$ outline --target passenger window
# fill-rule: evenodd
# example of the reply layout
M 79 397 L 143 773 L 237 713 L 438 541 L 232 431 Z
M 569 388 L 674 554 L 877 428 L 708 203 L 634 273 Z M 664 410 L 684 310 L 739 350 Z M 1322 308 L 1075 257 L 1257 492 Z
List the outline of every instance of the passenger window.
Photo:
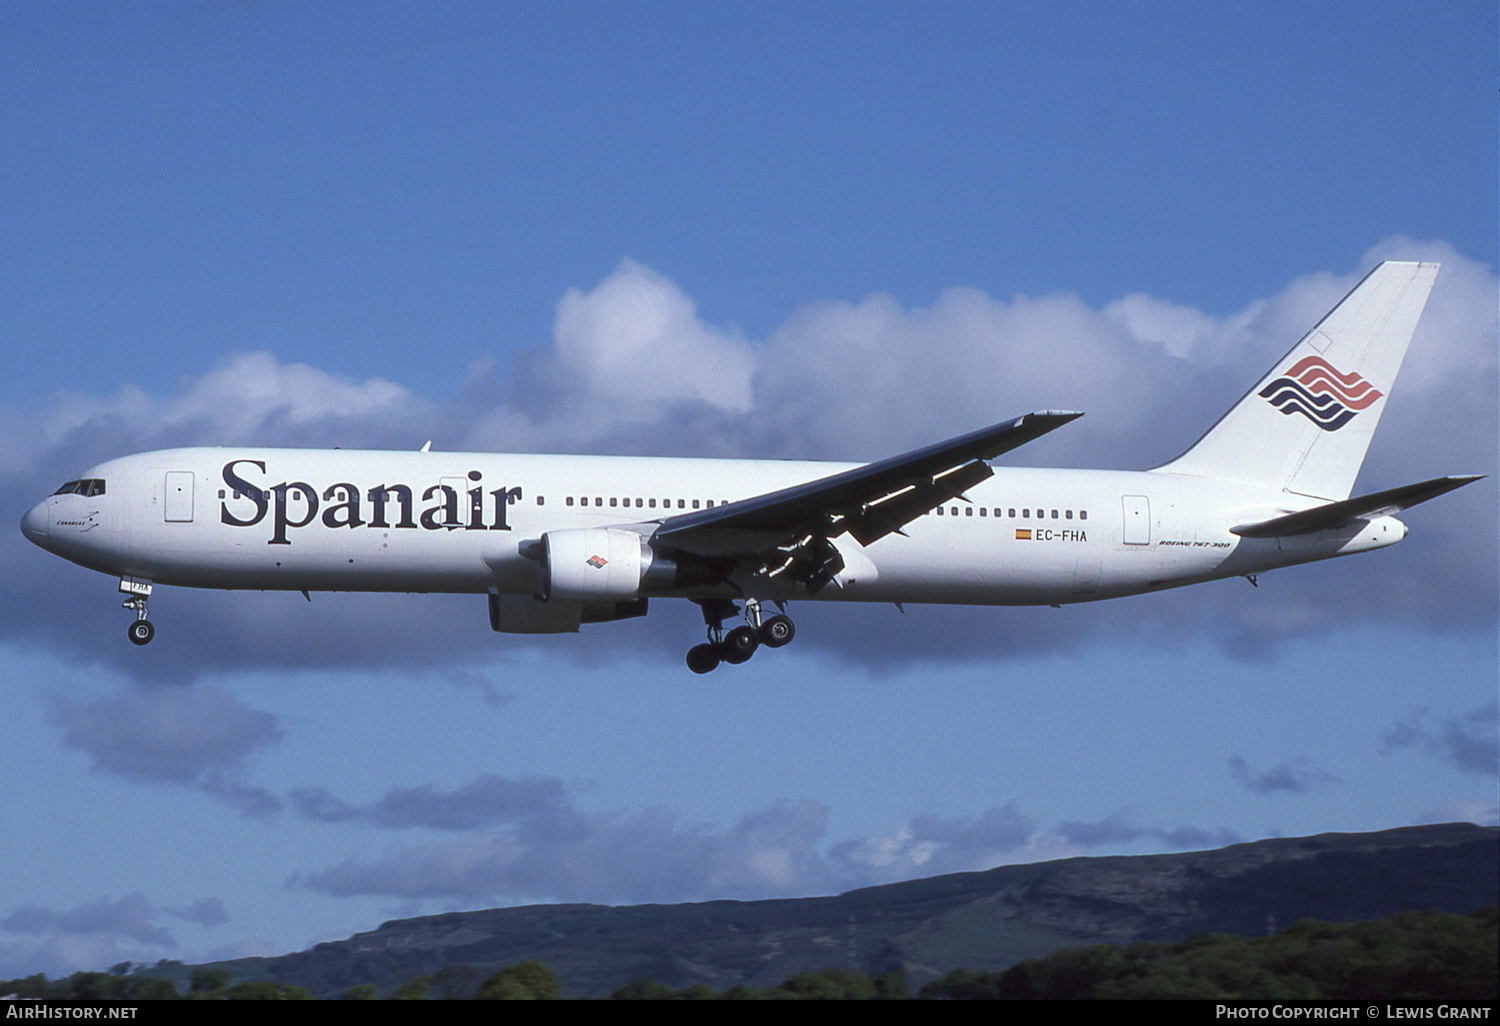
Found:
M 973 516 L 973 507 L 965 507 L 964 511 L 966 516 Z
M 648 508 L 655 509 L 657 505 L 657 501 L 654 497 L 648 500 Z
M 1086 511 L 1081 510 L 1079 513 L 1079 520 L 1086 520 L 1088 515 Z
M 643 501 L 641 498 L 637 498 L 633 501 L 636 508 L 643 508 Z
M 1051 519 L 1059 519 L 1059 512 L 1056 508 L 1051 511 Z
M 1022 518 L 1030 518 L 1030 509 L 1022 508 Z
M 545 498 L 539 495 L 536 500 L 536 506 L 543 506 L 545 503 Z
M 979 510 L 979 516 L 983 517 L 987 516 L 987 512 L 988 512 L 986 508 L 981 507 Z
M 1065 510 L 1065 519 L 1069 520 L 1073 519 L 1074 514 L 1072 510 Z
M 700 500 L 694 499 L 692 502 L 692 508 L 696 510 L 700 508 Z
M 618 501 L 616 497 L 611 497 L 609 500 L 609 504 L 612 508 L 617 507 Z

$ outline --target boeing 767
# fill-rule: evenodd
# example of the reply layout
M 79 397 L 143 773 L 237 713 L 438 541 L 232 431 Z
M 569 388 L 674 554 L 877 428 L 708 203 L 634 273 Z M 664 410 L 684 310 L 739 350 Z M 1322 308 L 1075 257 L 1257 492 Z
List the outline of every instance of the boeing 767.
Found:
M 25 514 L 21 529 L 32 542 L 80 565 L 116 577 L 133 613 L 129 639 L 142 646 L 155 636 L 146 608 L 154 585 L 296 591 L 468 592 L 488 595 L 491 628 L 508 633 L 573 633 L 581 625 L 643 616 L 652 598 L 684 598 L 701 606 L 708 638 L 687 652 L 688 666 L 699 674 L 793 640 L 785 603 L 796 600 L 1056 606 L 1150 592 L 1381 548 L 1404 539 L 1408 528 L 1393 514 L 1478 479 L 1448 476 L 1351 498 L 1353 485 L 1438 270 L 1434 263 L 1386 262 L 1375 268 L 1192 447 L 1175 460 L 1147 471 L 997 468 L 990 461 L 1082 415 L 1074 412 L 1039 411 L 866 466 L 784 461 L 245 448 L 180 448 L 113 459 L 68 482 Z

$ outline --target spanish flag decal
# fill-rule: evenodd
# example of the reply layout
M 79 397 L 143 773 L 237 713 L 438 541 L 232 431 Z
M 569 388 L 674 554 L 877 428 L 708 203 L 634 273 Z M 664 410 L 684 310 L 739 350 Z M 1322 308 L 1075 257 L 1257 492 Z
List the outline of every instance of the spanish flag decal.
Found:
M 1016 529 L 1015 534 L 1015 540 L 1032 540 L 1032 533 L 1031 529 Z

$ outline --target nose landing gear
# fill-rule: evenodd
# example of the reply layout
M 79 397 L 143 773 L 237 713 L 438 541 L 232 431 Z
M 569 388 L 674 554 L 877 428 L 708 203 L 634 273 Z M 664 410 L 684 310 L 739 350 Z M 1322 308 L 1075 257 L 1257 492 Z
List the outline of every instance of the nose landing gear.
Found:
M 123 608 L 134 611 L 137 619 L 128 626 L 128 636 L 130 641 L 137 646 L 144 646 L 154 638 L 155 627 L 147 618 L 147 602 L 152 589 L 151 583 L 128 577 L 120 580 L 119 591 L 129 596 L 123 603 Z
M 752 598 L 744 601 L 743 615 L 746 623 L 725 633 L 722 621 L 740 611 L 733 602 L 723 599 L 705 600 L 700 602 L 708 632 L 708 641 L 689 650 L 686 659 L 689 669 L 698 674 L 705 674 L 717 668 L 721 662 L 736 665 L 747 662 L 762 644 L 770 648 L 780 648 L 793 640 L 795 629 L 792 620 L 784 614 L 776 614 L 762 621 L 759 601 Z

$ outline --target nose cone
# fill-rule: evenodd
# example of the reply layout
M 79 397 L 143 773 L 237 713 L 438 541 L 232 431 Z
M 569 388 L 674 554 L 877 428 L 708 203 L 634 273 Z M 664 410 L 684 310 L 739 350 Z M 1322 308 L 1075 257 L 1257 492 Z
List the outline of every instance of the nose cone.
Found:
M 50 526 L 50 509 L 48 501 L 44 500 L 33 507 L 26 513 L 21 522 L 21 531 L 26 538 L 39 546 L 46 547 L 48 539 Z

